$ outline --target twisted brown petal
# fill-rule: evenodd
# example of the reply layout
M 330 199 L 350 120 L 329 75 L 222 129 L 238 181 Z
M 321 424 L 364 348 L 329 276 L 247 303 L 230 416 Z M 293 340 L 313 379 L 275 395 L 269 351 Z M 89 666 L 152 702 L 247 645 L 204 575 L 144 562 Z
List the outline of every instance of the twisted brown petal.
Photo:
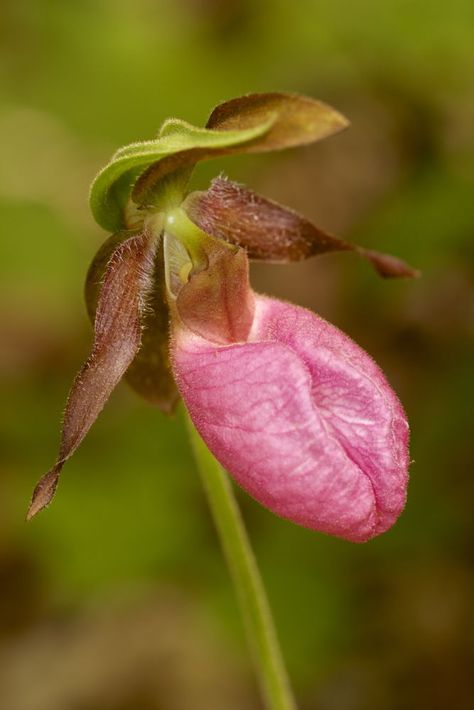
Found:
M 151 287 L 156 243 L 147 233 L 129 236 L 116 247 L 107 263 L 98 301 L 94 327 L 95 335 L 91 354 L 77 375 L 69 395 L 64 416 L 58 459 L 52 469 L 40 480 L 35 489 L 27 515 L 29 520 L 50 502 L 55 492 L 62 467 L 79 445 L 102 409 L 111 393 L 138 352 L 141 339 L 141 315 L 146 305 L 146 300 Z
M 147 299 L 147 306 L 142 316 L 142 335 L 140 349 L 124 376 L 128 384 L 141 396 L 167 414 L 172 414 L 179 397 L 171 370 L 169 359 L 169 310 L 166 298 L 163 251 L 161 243 L 157 249 L 154 267 L 152 288 Z M 118 241 L 125 239 L 127 233 L 123 232 L 109 238 L 102 246 L 90 266 L 85 285 L 85 296 L 90 318 L 94 320 L 99 292 L 99 288 L 108 261 Z
M 365 249 L 328 234 L 297 213 L 238 184 L 220 177 L 213 180 L 209 190 L 190 194 L 183 206 L 189 216 L 202 230 L 215 237 L 245 248 L 250 259 L 278 262 L 286 262 L 302 260 L 315 255 L 338 251 L 353 251 L 370 261 L 379 274 L 384 277 L 410 277 L 417 276 L 418 272 L 396 257 Z

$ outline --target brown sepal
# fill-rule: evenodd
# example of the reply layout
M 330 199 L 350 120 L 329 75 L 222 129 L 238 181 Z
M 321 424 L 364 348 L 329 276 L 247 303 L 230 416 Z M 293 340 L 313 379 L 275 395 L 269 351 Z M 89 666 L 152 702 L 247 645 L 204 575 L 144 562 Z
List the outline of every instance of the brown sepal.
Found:
M 349 122 L 343 115 L 327 104 L 296 93 L 273 92 L 250 94 L 229 100 L 217 106 L 212 112 L 206 125 L 208 129 L 229 130 L 249 128 L 264 122 L 273 113 L 276 118 L 270 129 L 257 139 L 241 146 L 238 152 L 264 152 L 284 149 L 313 143 L 339 132 L 349 126 Z
M 288 262 L 302 260 L 315 255 L 339 251 L 353 251 L 370 261 L 379 274 L 385 277 L 418 276 L 417 272 L 399 259 L 354 245 L 325 232 L 297 213 L 234 182 L 219 177 L 213 180 L 209 190 L 190 194 L 183 205 L 189 217 L 204 231 L 213 236 L 244 248 L 251 259 L 275 262 Z
M 149 295 L 148 304 L 143 320 L 142 342 L 139 352 L 125 374 L 126 381 L 134 390 L 149 402 L 158 407 L 164 414 L 172 414 L 179 400 L 179 395 L 171 369 L 169 353 L 170 321 L 169 307 L 166 298 L 166 286 L 165 282 L 163 249 L 160 243 L 155 262 L 155 267 L 152 290 Z
M 328 105 L 308 97 L 292 93 L 275 92 L 269 93 L 250 94 L 230 100 L 219 105 L 213 110 L 205 127 L 214 130 L 224 130 L 247 129 L 261 124 L 274 116 L 274 121 L 269 129 L 259 137 L 251 141 L 224 148 L 194 148 L 178 152 L 159 161 L 146 170 L 138 180 L 132 193 L 133 201 L 141 205 L 147 205 L 158 182 L 168 175 L 176 172 L 176 178 L 185 183 L 189 179 L 190 169 L 196 162 L 227 155 L 273 151 L 308 144 L 328 137 L 346 128 L 350 123 L 344 116 Z
M 80 444 L 105 404 L 111 393 L 133 360 L 140 346 L 141 334 L 141 317 L 151 285 L 156 243 L 147 233 L 128 237 L 116 247 L 107 263 L 98 301 L 94 327 L 95 335 L 91 354 L 77 375 L 70 391 L 64 415 L 58 459 L 52 469 L 40 480 L 35 489 L 27 515 L 28 520 L 49 504 L 55 492 L 61 470 L 65 462 Z

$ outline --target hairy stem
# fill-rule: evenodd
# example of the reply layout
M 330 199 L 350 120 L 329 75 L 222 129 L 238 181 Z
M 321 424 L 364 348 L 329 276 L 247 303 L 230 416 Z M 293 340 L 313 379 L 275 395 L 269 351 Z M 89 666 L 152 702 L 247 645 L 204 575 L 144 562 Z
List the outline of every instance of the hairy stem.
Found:
M 267 710 L 296 710 L 296 705 L 291 692 L 268 601 L 258 568 L 228 476 L 207 448 L 188 416 L 188 425 L 193 451 L 218 533 L 240 604 L 255 662 L 256 670 Z

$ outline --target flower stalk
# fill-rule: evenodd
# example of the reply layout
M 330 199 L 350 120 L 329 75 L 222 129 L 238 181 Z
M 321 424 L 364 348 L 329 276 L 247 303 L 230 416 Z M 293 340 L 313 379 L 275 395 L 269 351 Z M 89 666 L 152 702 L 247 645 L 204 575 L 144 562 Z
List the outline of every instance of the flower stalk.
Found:
M 291 690 L 266 593 L 250 543 L 228 476 L 206 446 L 187 414 L 188 430 L 196 462 L 240 605 L 254 659 L 257 675 L 267 710 L 297 710 Z

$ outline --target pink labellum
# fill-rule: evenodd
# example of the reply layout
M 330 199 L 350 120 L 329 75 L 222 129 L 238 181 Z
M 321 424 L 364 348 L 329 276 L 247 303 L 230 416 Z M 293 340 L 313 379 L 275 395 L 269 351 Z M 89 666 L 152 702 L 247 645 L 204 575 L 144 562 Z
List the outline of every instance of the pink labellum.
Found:
M 253 321 L 254 295 L 249 285 L 248 260 L 243 249 L 233 250 L 216 242 L 207 254 L 207 266 L 195 273 L 191 273 L 188 282 L 182 287 L 177 296 L 176 303 L 178 315 L 187 328 L 209 341 L 224 344 L 246 340 Z
M 405 505 L 407 482 L 409 429 L 402 406 L 376 363 L 346 335 L 316 315 L 302 308 L 256 295 L 253 324 L 246 342 L 220 346 L 202 337 L 181 324 L 176 324 L 172 350 L 173 369 L 178 386 L 195 425 L 209 448 L 239 484 L 261 503 L 275 513 L 300 525 L 356 542 L 366 541 L 392 527 Z

